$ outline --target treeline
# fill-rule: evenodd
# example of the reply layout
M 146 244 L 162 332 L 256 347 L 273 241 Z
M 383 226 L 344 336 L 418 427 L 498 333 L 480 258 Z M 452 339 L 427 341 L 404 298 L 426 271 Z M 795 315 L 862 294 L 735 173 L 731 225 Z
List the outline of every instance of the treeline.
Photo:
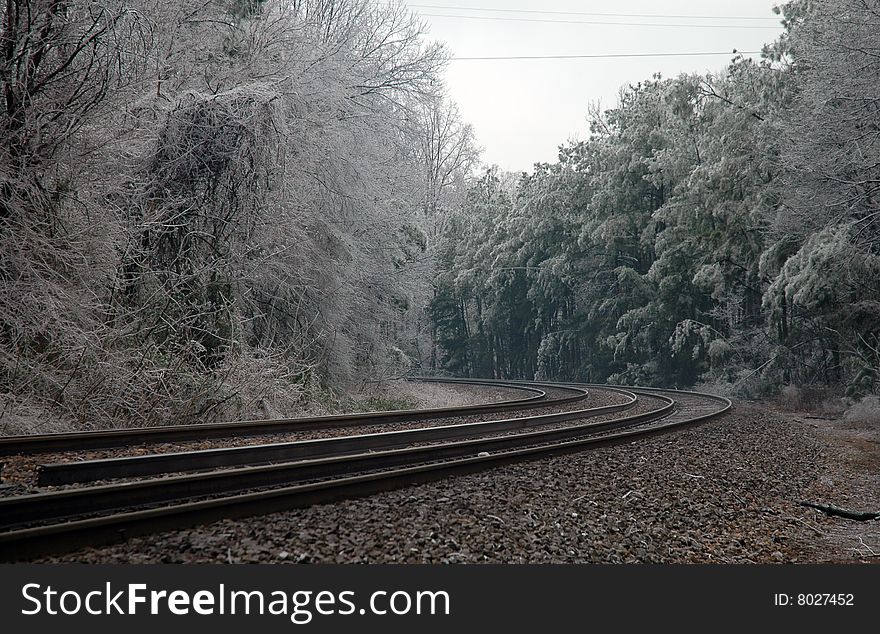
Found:
M 431 344 L 423 307 L 430 293 L 428 241 L 440 210 L 458 190 L 475 157 L 471 134 L 443 93 L 444 48 L 425 39 L 423 25 L 400 4 L 355 0 L 210 0 L 194 3 L 159 0 L 42 1 L 11 0 L 0 7 L 0 370 L 0 429 L 16 433 L 16 410 L 44 423 L 59 416 L 80 425 L 147 424 L 295 412 L 299 403 L 326 389 L 402 373 Z
M 738 55 L 722 73 L 653 79 L 624 89 L 614 110 L 590 112 L 590 139 L 561 147 L 558 163 L 537 165 L 534 173 L 513 177 L 490 169 L 474 184 L 438 245 L 439 272 L 430 309 L 436 342 L 433 367 L 462 375 L 559 379 L 686 386 L 702 381 L 726 390 L 758 394 L 789 384 L 845 386 L 852 395 L 879 391 L 880 381 L 880 3 L 876 0 L 793 1 L 782 7 L 786 35 L 766 48 L 759 62 Z

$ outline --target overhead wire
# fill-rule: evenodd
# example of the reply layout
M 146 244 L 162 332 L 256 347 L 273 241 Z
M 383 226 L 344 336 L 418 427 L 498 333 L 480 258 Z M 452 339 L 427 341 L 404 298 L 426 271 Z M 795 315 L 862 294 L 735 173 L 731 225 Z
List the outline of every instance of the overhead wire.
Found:
M 663 57 L 696 56 L 711 56 L 745 54 L 758 54 L 763 51 L 742 51 L 735 50 L 723 52 L 680 52 L 658 53 L 627 53 L 593 54 L 551 55 L 529 55 L 457 57 L 452 57 L 450 61 L 474 61 L 497 60 L 533 60 L 556 59 L 585 59 L 618 58 Z
M 489 12 L 560 15 L 612 17 L 628 17 L 670 19 L 720 19 L 743 20 L 770 20 L 779 21 L 779 17 L 735 16 L 700 15 L 682 14 L 653 14 L 586 12 L 544 10 L 511 9 L 488 7 L 470 7 L 426 4 L 406 3 L 408 7 L 462 11 Z
M 493 21 L 501 21 L 558 24 L 577 24 L 611 26 L 669 27 L 680 28 L 723 28 L 746 29 L 768 29 L 779 30 L 782 26 L 748 25 L 708 24 L 695 24 L 660 23 L 638 22 L 640 23 L 576 20 L 561 20 L 530 18 L 519 18 L 494 16 L 457 15 L 426 13 L 417 14 L 424 17 Z

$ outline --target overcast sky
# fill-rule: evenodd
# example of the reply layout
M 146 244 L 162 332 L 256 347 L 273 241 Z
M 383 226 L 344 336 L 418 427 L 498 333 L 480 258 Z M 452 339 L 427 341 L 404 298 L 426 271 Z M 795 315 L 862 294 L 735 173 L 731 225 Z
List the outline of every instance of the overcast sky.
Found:
M 543 0 L 421 0 L 407 3 L 428 23 L 431 38 L 445 42 L 455 57 L 563 55 L 756 51 L 783 31 L 772 9 L 780 0 Z M 652 76 L 656 71 L 669 78 L 683 72 L 702 72 L 722 69 L 733 55 L 717 56 L 534 60 L 453 61 L 446 74 L 450 95 L 459 105 L 463 118 L 474 126 L 485 162 L 513 171 L 530 171 L 534 162 L 556 162 L 558 146 L 570 138 L 586 138 L 588 131 L 586 116 L 589 103 L 599 100 L 604 108 L 613 107 L 620 87 Z M 562 21 L 653 23 L 672 26 L 639 26 L 573 23 Z M 732 16 L 727 19 L 698 19 L 684 16 Z M 475 11 L 478 7 L 521 11 Z M 623 14 L 627 16 L 582 15 L 586 13 Z M 632 14 L 671 16 L 656 18 L 637 16 Z M 440 10 L 426 5 L 457 7 Z M 441 14 L 472 17 L 437 17 Z M 546 12 L 575 12 L 581 15 Z M 734 24 L 737 28 L 717 28 Z

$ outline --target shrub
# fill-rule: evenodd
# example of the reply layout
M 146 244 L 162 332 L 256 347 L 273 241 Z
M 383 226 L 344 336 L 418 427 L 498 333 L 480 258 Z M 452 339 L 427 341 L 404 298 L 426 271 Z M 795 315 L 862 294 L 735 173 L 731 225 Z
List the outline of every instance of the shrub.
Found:
M 851 406 L 845 413 L 844 417 L 847 422 L 864 423 L 880 425 L 880 397 L 873 395 L 864 397 L 861 401 Z

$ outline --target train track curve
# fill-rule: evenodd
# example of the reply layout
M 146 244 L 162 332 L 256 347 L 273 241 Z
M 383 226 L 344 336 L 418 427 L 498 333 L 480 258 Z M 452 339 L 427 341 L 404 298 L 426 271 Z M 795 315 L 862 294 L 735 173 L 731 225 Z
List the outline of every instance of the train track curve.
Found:
M 474 381 L 443 379 L 443 381 L 520 389 L 527 397 L 465 407 L 275 421 L 278 430 L 357 428 L 394 421 L 406 426 L 420 420 L 465 417 L 465 422 L 286 442 L 49 463 L 40 468 L 39 485 L 63 488 L 0 498 L 0 560 L 9 561 L 124 540 L 128 537 L 231 518 L 268 513 L 366 495 L 522 461 L 585 450 L 664 433 L 723 415 L 732 407 L 729 399 L 701 393 L 635 387 L 484 380 Z M 164 428 L 95 432 L 0 440 L 0 450 L 7 455 L 64 450 L 118 447 L 125 436 L 139 443 L 164 443 L 201 437 L 191 435 L 200 429 L 210 438 L 269 435 L 272 421 L 189 426 L 197 429 Z M 468 417 L 542 408 L 551 410 L 537 414 L 469 421 Z M 612 393 L 617 403 L 590 407 L 590 393 Z
M 528 394 L 519 398 L 467 406 L 405 410 L 282 419 L 243 421 L 209 424 L 177 425 L 63 433 L 0 437 L 0 456 L 24 453 L 39 453 L 128 446 L 139 444 L 183 441 L 236 436 L 252 437 L 275 434 L 284 431 L 325 430 L 340 427 L 372 425 L 406 420 L 411 421 L 481 413 L 495 413 L 541 407 L 548 403 L 546 392 L 538 387 L 502 381 L 485 381 L 475 380 L 469 384 L 510 388 Z M 585 398 L 581 391 L 555 400 L 558 403 Z M 437 378 L 432 381 L 442 383 L 457 383 L 454 379 Z

